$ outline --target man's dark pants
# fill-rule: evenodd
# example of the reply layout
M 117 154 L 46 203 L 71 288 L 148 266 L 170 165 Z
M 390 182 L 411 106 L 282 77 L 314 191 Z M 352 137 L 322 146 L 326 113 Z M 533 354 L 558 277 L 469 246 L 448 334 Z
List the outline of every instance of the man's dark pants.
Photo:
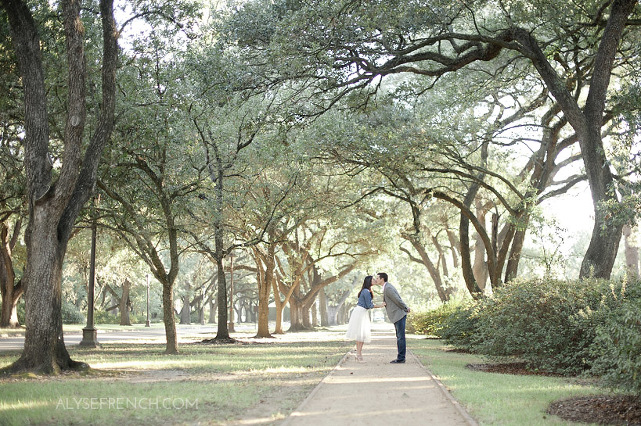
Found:
M 403 318 L 395 323 L 394 324 L 396 333 L 398 354 L 397 356 L 397 360 L 404 361 L 406 356 L 406 340 L 405 336 L 406 320 L 407 316 L 403 316 Z

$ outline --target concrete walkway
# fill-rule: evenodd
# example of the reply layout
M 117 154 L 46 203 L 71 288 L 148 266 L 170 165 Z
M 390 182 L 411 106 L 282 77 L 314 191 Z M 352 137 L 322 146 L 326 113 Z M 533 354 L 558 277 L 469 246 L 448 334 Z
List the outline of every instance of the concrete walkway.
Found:
M 415 424 L 448 426 L 453 425 L 477 425 L 445 388 L 418 360 L 408 349 L 406 364 L 392 364 L 388 363 L 396 357 L 396 340 L 393 333 L 374 331 L 372 343 L 365 345 L 363 352 L 365 363 L 356 362 L 354 353 L 347 354 L 330 374 L 322 380 L 306 399 L 282 424 L 290 426 L 295 425 L 411 425 Z

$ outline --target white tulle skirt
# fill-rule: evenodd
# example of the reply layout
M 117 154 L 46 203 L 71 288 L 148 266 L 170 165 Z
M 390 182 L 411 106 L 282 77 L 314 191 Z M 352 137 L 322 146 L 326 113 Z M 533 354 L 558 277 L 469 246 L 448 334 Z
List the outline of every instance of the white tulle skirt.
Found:
M 346 334 L 346 339 L 354 340 L 367 343 L 371 342 L 371 325 L 368 310 L 362 307 L 357 305 L 353 310 L 351 314 Z

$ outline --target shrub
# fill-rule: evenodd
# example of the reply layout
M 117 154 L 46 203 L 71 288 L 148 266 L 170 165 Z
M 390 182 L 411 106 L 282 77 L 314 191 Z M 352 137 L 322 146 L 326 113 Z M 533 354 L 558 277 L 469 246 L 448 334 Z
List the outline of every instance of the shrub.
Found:
M 577 281 L 533 280 L 514 282 L 506 285 L 498 290 L 493 297 L 488 298 L 478 316 L 478 339 L 474 347 L 478 352 L 491 356 L 516 356 L 524 360 L 530 369 L 566 374 L 577 374 L 590 368 L 594 359 L 590 349 L 596 334 L 596 326 L 603 321 L 603 316 L 598 313 L 599 308 L 612 305 L 614 300 L 613 293 L 604 281 L 589 280 Z
M 482 310 L 482 302 L 476 301 L 457 306 L 450 315 L 446 317 L 439 332 L 441 337 L 449 344 L 459 349 L 473 351 L 478 340 L 479 328 L 478 330 L 479 320 L 479 314 Z
M 82 312 L 73 304 L 66 301 L 63 301 L 61 308 L 61 312 L 62 320 L 63 324 L 81 324 L 85 322 L 86 318 Z
M 592 354 L 596 359 L 592 370 L 593 374 L 600 375 L 604 384 L 612 388 L 618 388 L 641 397 L 641 293 L 640 289 L 641 285 L 637 283 L 634 290 L 624 296 L 619 305 L 609 311 L 603 323 L 597 328 L 595 341 L 592 347 Z
M 120 321 L 120 317 L 112 313 L 116 311 L 94 310 L 94 324 L 118 324 Z
M 445 320 L 456 311 L 457 305 L 453 303 L 445 303 L 435 309 L 424 312 L 414 313 L 408 318 L 408 329 L 411 333 L 420 334 L 431 336 L 442 337 L 441 332 L 443 329 Z

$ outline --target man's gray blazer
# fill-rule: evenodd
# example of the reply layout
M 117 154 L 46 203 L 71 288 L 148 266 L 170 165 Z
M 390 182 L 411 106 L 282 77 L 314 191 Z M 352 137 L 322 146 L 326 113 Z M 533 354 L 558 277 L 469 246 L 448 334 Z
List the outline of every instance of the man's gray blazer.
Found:
M 383 300 L 386 304 L 386 309 L 388 317 L 392 323 L 395 323 L 401 319 L 406 316 L 409 309 L 407 305 L 402 300 L 398 292 L 390 283 L 386 283 L 384 287 Z

